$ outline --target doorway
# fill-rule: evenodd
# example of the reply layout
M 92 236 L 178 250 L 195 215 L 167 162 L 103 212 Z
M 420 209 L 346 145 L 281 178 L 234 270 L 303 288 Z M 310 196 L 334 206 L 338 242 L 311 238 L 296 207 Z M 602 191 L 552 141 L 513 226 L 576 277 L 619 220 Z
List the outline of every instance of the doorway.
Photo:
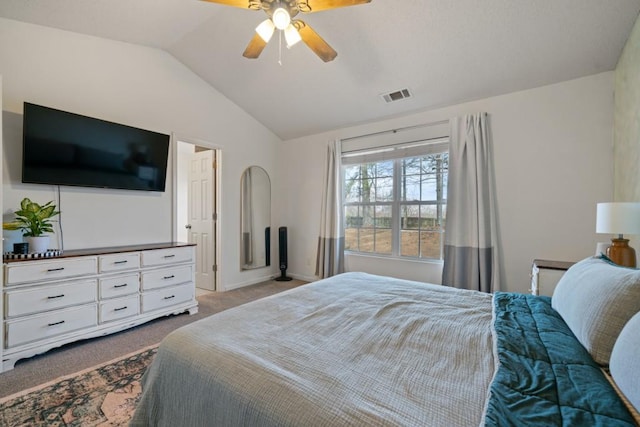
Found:
M 218 276 L 218 249 L 219 223 L 218 219 L 219 171 L 220 150 L 202 142 L 196 142 L 180 139 L 176 139 L 175 157 L 176 161 L 174 170 L 175 180 L 174 210 L 175 214 L 174 234 L 176 241 L 192 243 L 196 244 L 195 251 L 196 255 L 195 272 L 196 287 L 203 290 L 214 291 L 218 288 L 217 284 Z

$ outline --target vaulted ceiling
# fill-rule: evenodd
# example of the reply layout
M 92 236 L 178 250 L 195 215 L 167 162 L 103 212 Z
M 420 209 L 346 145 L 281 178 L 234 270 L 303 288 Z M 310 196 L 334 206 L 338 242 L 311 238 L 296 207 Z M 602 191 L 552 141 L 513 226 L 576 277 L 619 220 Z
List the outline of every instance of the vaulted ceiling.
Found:
M 640 0 L 375 0 L 367 4 L 312 13 L 301 17 L 339 53 L 335 61 L 324 63 L 302 43 L 289 49 L 279 44 L 276 34 L 258 59 L 246 59 L 242 55 L 258 24 L 265 19 L 265 13 L 194 0 L 1 0 L 0 17 L 162 49 L 168 52 L 284 140 L 423 110 L 545 85 L 614 69 L 640 10 Z M 379 95 L 407 88 L 412 97 L 387 104 Z

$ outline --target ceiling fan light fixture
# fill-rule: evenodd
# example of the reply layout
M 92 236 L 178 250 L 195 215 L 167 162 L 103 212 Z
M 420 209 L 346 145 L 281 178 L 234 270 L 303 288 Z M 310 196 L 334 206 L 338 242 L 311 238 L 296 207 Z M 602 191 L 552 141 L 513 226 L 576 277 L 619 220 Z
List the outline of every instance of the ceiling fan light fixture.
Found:
M 285 39 L 287 44 L 288 49 L 289 48 L 290 48 L 302 40 L 300 35 L 297 29 L 291 24 L 284 30 Z
M 272 17 L 273 23 L 277 29 L 281 30 L 285 30 L 289 26 L 291 22 L 291 18 L 287 10 L 281 7 L 279 7 L 273 12 Z
M 275 26 L 271 20 L 272 19 L 267 19 L 257 26 L 255 32 L 261 37 L 265 43 L 268 43 L 272 36 L 275 30 Z
M 266 19 L 259 24 L 256 28 L 256 32 L 265 43 L 269 43 L 269 41 L 273 35 L 273 33 L 276 29 L 276 27 L 270 19 Z

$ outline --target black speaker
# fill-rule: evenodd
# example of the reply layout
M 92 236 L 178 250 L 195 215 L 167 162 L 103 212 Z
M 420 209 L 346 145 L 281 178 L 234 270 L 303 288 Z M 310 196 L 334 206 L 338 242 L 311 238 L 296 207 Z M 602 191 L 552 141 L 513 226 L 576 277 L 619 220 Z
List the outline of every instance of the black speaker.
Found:
M 266 227 L 265 230 L 265 262 L 266 266 L 270 266 L 270 257 L 271 237 L 271 232 L 270 227 Z
M 279 281 L 289 281 L 293 279 L 286 276 L 286 271 L 288 266 L 287 255 L 287 227 L 279 227 L 279 267 L 282 275 L 274 280 Z

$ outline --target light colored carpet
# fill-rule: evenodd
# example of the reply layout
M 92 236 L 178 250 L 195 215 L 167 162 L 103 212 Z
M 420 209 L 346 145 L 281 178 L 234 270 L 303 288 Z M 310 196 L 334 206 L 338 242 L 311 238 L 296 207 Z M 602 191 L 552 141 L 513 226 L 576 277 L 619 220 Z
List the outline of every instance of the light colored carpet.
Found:
M 169 333 L 180 327 L 226 309 L 298 286 L 305 283 L 299 280 L 293 280 L 288 282 L 271 281 L 221 293 L 208 293 L 197 296 L 199 304 L 199 312 L 191 316 L 185 313 L 180 315 L 160 318 L 139 326 L 111 335 L 72 343 L 31 358 L 18 361 L 14 369 L 0 374 L 0 398 L 94 366 L 158 343 Z

